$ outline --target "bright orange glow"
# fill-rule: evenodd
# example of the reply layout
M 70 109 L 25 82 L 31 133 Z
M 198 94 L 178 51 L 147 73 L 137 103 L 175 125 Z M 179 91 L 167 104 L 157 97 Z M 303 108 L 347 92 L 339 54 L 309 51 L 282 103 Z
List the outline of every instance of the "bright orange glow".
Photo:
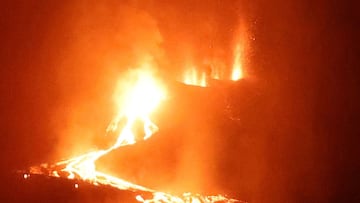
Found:
M 117 95 L 117 101 L 123 100 L 123 102 L 118 102 L 118 107 L 119 111 L 116 117 L 110 124 L 107 130 L 110 131 L 117 131 L 119 122 L 126 120 L 125 124 L 120 131 L 116 143 L 108 149 L 95 151 L 58 163 L 58 165 L 66 164 L 66 167 L 62 170 L 69 173 L 68 179 L 74 179 L 76 173 L 82 179 L 96 182 L 97 180 L 98 173 L 96 169 L 95 161 L 106 154 L 115 149 L 122 146 L 136 143 L 135 135 L 132 131 L 132 127 L 136 120 L 141 120 L 144 124 L 144 135 L 143 139 L 149 138 L 158 129 L 156 125 L 152 123 L 149 117 L 150 113 L 154 110 L 165 97 L 165 91 L 161 84 L 152 76 L 151 72 L 145 70 L 138 71 L 132 81 L 134 85 L 124 90 L 125 94 Z
M 144 132 L 143 139 L 149 138 L 152 134 L 158 130 L 157 126 L 150 120 L 150 114 L 159 106 L 161 102 L 166 96 L 166 92 L 164 87 L 160 81 L 156 79 L 150 71 L 140 69 L 135 75 L 127 84 L 133 84 L 121 90 L 122 94 L 115 96 L 119 111 L 114 119 L 110 124 L 107 130 L 115 132 L 120 128 L 118 138 L 115 144 L 107 149 L 90 152 L 74 158 L 59 162 L 54 165 L 50 165 L 44 164 L 38 167 L 31 167 L 30 172 L 34 174 L 44 174 L 43 167 L 49 171 L 48 175 L 55 177 L 61 177 L 66 171 L 68 179 L 80 179 L 91 182 L 95 185 L 108 185 L 123 190 L 139 191 L 153 193 L 152 197 L 147 197 L 148 199 L 140 195 L 134 196 L 138 202 L 149 203 L 155 203 L 159 202 L 170 203 L 183 203 L 216 202 L 220 201 L 225 202 L 234 202 L 237 200 L 228 199 L 221 195 L 213 196 L 203 196 L 195 194 L 186 193 L 181 196 L 176 196 L 146 188 L 96 170 L 96 166 L 95 162 L 101 157 L 113 150 L 122 146 L 136 143 L 136 135 L 132 132 L 132 128 L 136 120 L 141 120 L 144 124 Z M 78 190 L 79 186 L 77 183 L 73 186 Z M 123 127 L 118 124 L 125 121 Z M 25 179 L 31 176 L 24 174 Z M 205 74 L 201 77 L 205 81 Z
M 203 64 L 203 67 L 190 66 L 185 69 L 182 80 L 184 84 L 196 86 L 206 87 L 211 85 L 213 79 L 218 80 L 228 80 L 237 81 L 244 78 L 244 68 L 245 50 L 245 46 L 247 46 L 245 38 L 245 33 L 242 33 L 234 43 L 235 44 L 232 55 L 232 60 L 228 66 L 225 60 L 214 60 L 208 64 Z M 204 68 L 209 68 L 205 70 Z
M 131 130 L 133 125 L 136 120 L 141 120 L 144 124 L 144 133 L 145 131 L 144 139 L 148 139 L 156 130 L 157 132 L 157 126 L 150 120 L 149 116 L 155 109 L 159 104 L 165 97 L 165 91 L 162 85 L 157 81 L 153 78 L 151 74 L 146 72 L 143 72 L 136 75 L 136 82 L 134 86 L 126 90 L 125 91 L 125 95 L 118 95 L 116 99 L 118 101 L 124 100 L 122 102 L 118 102 L 118 107 L 119 111 L 116 117 L 108 127 L 108 131 L 116 131 L 118 127 L 118 123 L 125 117 L 127 122 L 121 131 L 118 137 L 116 144 L 111 148 L 116 148 L 122 146 L 122 145 L 133 144 L 135 143 L 135 136 Z
M 207 86 L 207 76 L 205 72 L 199 73 L 194 66 L 186 71 L 185 72 L 183 80 L 183 84 L 184 83 L 188 85 L 191 85 L 205 87 Z
M 23 178 L 26 179 L 30 178 L 30 174 L 23 174 Z
M 236 81 L 242 78 L 243 76 L 241 56 L 241 48 L 240 44 L 237 44 L 234 53 L 234 60 L 232 69 L 231 80 Z

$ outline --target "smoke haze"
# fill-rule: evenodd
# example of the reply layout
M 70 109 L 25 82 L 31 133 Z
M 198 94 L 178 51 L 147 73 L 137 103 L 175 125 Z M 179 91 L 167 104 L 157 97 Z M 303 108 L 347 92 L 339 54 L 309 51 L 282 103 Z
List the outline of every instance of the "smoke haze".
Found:
M 249 75 L 238 88 L 231 89 L 227 103 L 234 110 L 225 115 L 240 116 L 240 120 L 219 120 L 211 117 L 207 107 L 212 108 L 223 119 L 222 103 L 220 91 L 211 99 L 206 95 L 189 94 L 179 106 L 202 107 L 193 109 L 195 115 L 187 120 L 190 127 L 182 129 L 190 134 L 175 133 L 168 138 L 164 138 L 170 127 L 164 127 L 162 132 L 140 145 L 165 147 L 164 143 L 174 140 L 183 142 L 182 147 L 168 146 L 169 155 L 160 151 L 139 149 L 139 157 L 144 151 L 152 152 L 162 166 L 151 178 L 160 178 L 156 186 L 163 189 L 171 179 L 174 190 L 215 191 L 224 192 L 246 201 L 255 202 L 355 202 L 359 199 L 355 181 L 357 161 L 358 114 L 357 109 L 358 98 L 349 98 L 360 86 L 354 76 L 358 75 L 354 45 L 359 34 L 351 31 L 356 28 L 354 11 L 357 7 L 351 4 L 332 1 L 234 1 L 230 0 L 158 1 L 153 0 L 141 1 L 132 0 L 124 1 L 19 1 L 2 1 L 0 16 L 1 30 L 1 117 L 2 171 L 24 168 L 43 162 L 52 162 L 82 153 L 89 150 L 108 146 L 112 138 L 103 135 L 115 112 L 112 98 L 117 82 L 128 69 L 136 68 L 144 61 L 151 61 L 158 74 L 170 81 L 179 80 L 186 66 L 195 66 L 201 70 L 210 64 L 219 64 L 226 76 L 233 61 L 233 50 L 239 36 L 246 33 L 238 43 L 247 44 L 244 71 Z M 145 164 L 147 160 L 136 160 L 126 173 L 136 169 L 137 164 Z M 221 129 L 229 129 L 233 127 L 238 130 L 221 134 Z M 196 113 L 208 116 L 203 120 L 197 120 Z M 171 169 L 177 173 L 169 175 L 161 172 Z M 192 97 L 207 98 L 202 101 L 191 101 Z M 113 173 L 120 173 L 124 169 L 115 167 Z M 147 175 L 137 180 L 140 185 Z M 120 150 L 117 155 L 126 160 Z M 180 114 L 180 109 L 170 109 Z M 191 176 L 197 181 L 189 182 Z

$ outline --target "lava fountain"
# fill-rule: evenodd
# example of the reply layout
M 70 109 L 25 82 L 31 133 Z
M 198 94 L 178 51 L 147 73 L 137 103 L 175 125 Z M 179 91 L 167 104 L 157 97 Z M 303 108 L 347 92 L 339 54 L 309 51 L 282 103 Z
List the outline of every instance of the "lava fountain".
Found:
M 159 128 L 150 120 L 150 114 L 158 108 L 160 104 L 166 97 L 166 87 L 161 81 L 157 79 L 149 69 L 145 68 L 141 68 L 136 70 L 131 81 L 127 82 L 121 93 L 117 98 L 118 110 L 117 114 L 108 127 L 106 132 L 119 132 L 116 142 L 108 148 L 94 151 L 50 165 L 51 164 L 43 164 L 39 166 L 34 166 L 30 168 L 29 173 L 24 175 L 25 179 L 31 176 L 29 174 L 43 174 L 54 177 L 83 180 L 91 183 L 95 185 L 107 185 L 122 190 L 134 191 L 141 193 L 135 197 L 137 201 L 149 203 L 152 202 L 164 202 L 168 203 L 172 202 L 181 203 L 216 202 L 236 202 L 237 200 L 227 198 L 221 195 L 209 196 L 204 196 L 197 194 L 185 193 L 181 196 L 177 196 L 157 191 L 135 184 L 129 182 L 120 178 L 112 176 L 97 170 L 96 166 L 96 162 L 99 158 L 104 156 L 114 150 L 123 146 L 135 144 L 138 139 L 146 140 L 151 137 Z M 134 125 L 139 122 L 143 124 L 143 135 L 133 132 Z M 148 193 L 152 194 L 151 196 L 145 195 L 140 195 L 144 193 Z M 76 183 L 75 188 L 79 187 Z

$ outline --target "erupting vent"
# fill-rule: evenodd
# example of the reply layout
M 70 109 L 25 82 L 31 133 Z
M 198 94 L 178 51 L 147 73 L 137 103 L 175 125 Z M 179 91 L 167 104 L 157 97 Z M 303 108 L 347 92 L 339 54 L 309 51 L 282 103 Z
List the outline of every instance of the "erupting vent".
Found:
M 136 200 L 140 202 L 168 202 L 183 203 L 187 202 L 191 203 L 206 202 L 234 202 L 237 200 L 228 199 L 221 195 L 213 196 L 203 196 L 195 194 L 185 193 L 181 196 L 175 196 L 143 187 L 109 175 L 97 170 L 95 162 L 101 157 L 118 148 L 127 145 L 135 144 L 139 136 L 144 140 L 149 138 L 159 129 L 150 119 L 149 115 L 156 109 L 166 96 L 166 90 L 163 84 L 153 76 L 152 72 L 141 67 L 133 76 L 131 80 L 125 84 L 126 88 L 122 88 L 122 94 L 118 96 L 118 112 L 116 116 L 110 124 L 106 131 L 119 132 L 117 140 L 110 148 L 94 151 L 66 160 L 51 165 L 47 164 L 43 164 L 39 166 L 30 167 L 30 174 L 42 174 L 57 177 L 72 179 L 80 179 L 96 185 L 108 185 L 123 190 L 139 191 L 141 193 L 152 193 L 151 197 L 139 195 L 136 196 Z M 144 135 L 139 135 L 132 131 L 133 125 L 139 121 L 143 124 L 143 129 Z M 25 179 L 31 176 L 27 174 L 23 174 Z M 79 187 L 77 184 L 75 188 Z

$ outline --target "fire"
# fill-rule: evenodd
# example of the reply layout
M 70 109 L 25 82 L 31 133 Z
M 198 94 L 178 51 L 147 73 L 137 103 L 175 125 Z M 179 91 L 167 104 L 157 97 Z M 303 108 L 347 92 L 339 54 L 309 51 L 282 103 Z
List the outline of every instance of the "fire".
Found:
M 122 121 L 126 121 L 118 136 L 116 143 L 108 149 L 95 151 L 58 163 L 58 165 L 66 164 L 66 168 L 62 170 L 69 173 L 68 178 L 72 179 L 75 178 L 75 174 L 86 180 L 97 182 L 97 178 L 99 174 L 96 170 L 95 162 L 101 157 L 113 150 L 122 146 L 136 143 L 135 135 L 132 131 L 132 127 L 138 119 L 144 123 L 144 139 L 148 139 L 158 128 L 149 118 L 150 113 L 154 110 L 165 97 L 165 90 L 161 85 L 152 75 L 149 71 L 139 71 L 136 75 L 135 82 L 133 86 L 129 88 L 121 98 L 124 102 L 118 102 L 119 111 L 116 117 L 110 124 L 107 131 L 115 131 L 119 128 L 118 124 Z M 119 97 L 117 100 L 121 101 Z
M 243 76 L 241 60 L 241 48 L 240 44 L 237 44 L 235 48 L 234 55 L 234 60 L 232 69 L 231 80 L 236 81 L 242 78 Z
M 131 129 L 135 121 L 139 120 L 144 123 L 144 133 L 145 131 L 144 139 L 148 139 L 153 133 L 157 131 L 157 126 L 150 120 L 149 116 L 155 109 L 165 97 L 165 91 L 163 87 L 159 82 L 154 79 L 151 74 L 145 72 L 137 74 L 137 81 L 134 86 L 127 91 L 124 96 L 118 96 L 118 105 L 119 111 L 116 117 L 108 127 L 107 131 L 116 131 L 118 127 L 118 123 L 125 117 L 126 123 L 122 130 L 121 130 L 116 143 L 112 148 L 116 148 L 122 146 L 122 145 L 133 144 L 135 143 L 135 136 Z M 122 99 L 125 102 L 120 102 Z
M 244 76 L 243 68 L 245 52 L 244 51 L 244 47 L 246 44 L 243 36 L 239 36 L 241 37 L 241 43 L 237 40 L 234 47 L 231 62 L 228 67 L 224 64 L 227 64 L 226 61 L 223 61 L 215 59 L 211 60 L 211 62 L 207 64 L 203 64 L 203 67 L 190 66 L 190 68 L 186 68 L 183 75 L 182 81 L 184 84 L 203 87 L 211 86 L 214 80 L 228 80 L 237 81 L 243 78 Z
M 186 71 L 185 72 L 183 80 L 183 84 L 184 83 L 188 85 L 191 85 L 205 87 L 207 86 L 207 76 L 205 72 L 201 72 L 200 75 L 194 66 Z
M 94 151 L 85 154 L 71 159 L 59 162 L 53 165 L 43 164 L 39 166 L 30 167 L 30 173 L 35 174 L 44 174 L 44 169 L 48 171 L 48 175 L 55 177 L 64 177 L 64 172 L 67 178 L 72 179 L 78 178 L 92 183 L 95 185 L 108 185 L 123 190 L 138 191 L 142 193 L 152 193 L 152 198 L 146 198 L 141 195 L 134 197 L 137 201 L 147 203 L 158 203 L 162 202 L 167 203 L 183 203 L 212 202 L 237 202 L 237 200 L 227 198 L 221 195 L 211 196 L 203 196 L 195 194 L 185 193 L 181 196 L 176 196 L 166 193 L 160 192 L 131 183 L 120 178 L 115 177 L 96 170 L 96 166 L 95 162 L 101 157 L 107 154 L 113 150 L 125 145 L 130 145 L 136 142 L 136 136 L 132 129 L 135 121 L 142 121 L 144 125 L 144 132 L 143 139 L 147 139 L 159 129 L 150 119 L 150 115 L 160 104 L 166 97 L 166 91 L 164 85 L 158 80 L 154 76 L 149 70 L 137 70 L 134 78 L 130 83 L 131 85 L 122 90 L 123 94 L 116 96 L 118 111 L 115 118 L 108 127 L 107 131 L 115 132 L 120 130 L 117 140 L 114 145 L 106 149 Z M 78 183 L 74 185 L 75 189 L 80 187 Z M 125 121 L 123 127 L 118 124 Z M 30 177 L 30 175 L 24 175 L 25 179 Z

